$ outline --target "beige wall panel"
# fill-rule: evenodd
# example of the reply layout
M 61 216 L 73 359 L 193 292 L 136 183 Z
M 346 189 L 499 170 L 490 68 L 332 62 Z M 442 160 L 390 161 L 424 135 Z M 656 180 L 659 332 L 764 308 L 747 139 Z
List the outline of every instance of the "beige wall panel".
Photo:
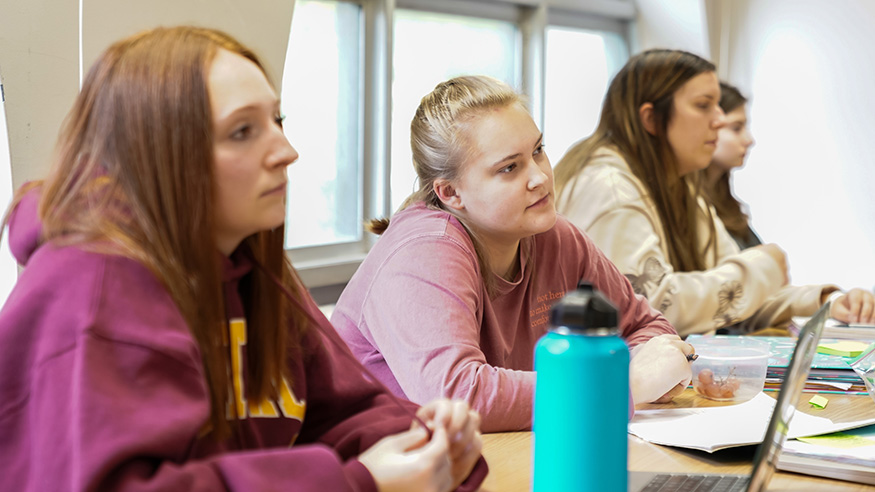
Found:
M 61 124 L 78 90 L 78 4 L 74 1 L 40 0 L 0 0 L 0 73 L 3 77 L 12 169 L 13 186 L 17 187 L 26 181 L 43 177 L 48 169 L 52 151 Z
M 83 0 L 83 62 L 86 67 L 90 66 L 102 50 L 113 42 L 136 32 L 158 26 L 189 24 L 222 29 L 254 49 L 264 61 L 275 84 L 281 80 L 287 47 L 294 0 L 153 0 L 149 1 L 113 0 Z

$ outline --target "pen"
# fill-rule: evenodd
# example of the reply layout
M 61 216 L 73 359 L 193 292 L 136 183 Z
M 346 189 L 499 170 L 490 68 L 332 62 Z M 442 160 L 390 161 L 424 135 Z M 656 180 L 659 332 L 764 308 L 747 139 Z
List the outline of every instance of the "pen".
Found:
M 690 354 L 686 355 L 686 359 L 691 362 L 696 360 L 698 358 L 698 354 L 692 353 L 694 354 Z

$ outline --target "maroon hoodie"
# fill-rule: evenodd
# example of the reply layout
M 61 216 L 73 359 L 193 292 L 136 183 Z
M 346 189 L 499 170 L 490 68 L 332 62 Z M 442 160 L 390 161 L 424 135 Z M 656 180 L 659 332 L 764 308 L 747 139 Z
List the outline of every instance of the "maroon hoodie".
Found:
M 308 357 L 289 357 L 292 385 L 284 384 L 278 401 L 238 402 L 238 434 L 219 444 L 204 432 L 209 419 L 209 395 L 198 347 L 171 297 L 150 270 L 128 258 L 87 252 L 77 247 L 40 244 L 36 193 L 29 194 L 17 209 L 10 223 L 10 245 L 18 261 L 26 267 L 0 314 L 0 490 L 60 492 L 102 490 L 147 491 L 376 491 L 371 474 L 355 457 L 383 437 L 409 428 L 415 405 L 405 401 L 408 411 L 401 410 L 382 389 L 367 380 L 357 362 L 339 352 L 346 349 L 308 294 L 304 305 L 319 326 L 308 327 L 302 345 Z M 226 262 L 224 277 L 232 347 L 239 347 L 231 361 L 236 383 L 245 361 L 245 318 L 239 296 L 240 282 L 253 267 L 239 251 Z M 475 490 L 487 473 L 482 458 L 461 490 Z

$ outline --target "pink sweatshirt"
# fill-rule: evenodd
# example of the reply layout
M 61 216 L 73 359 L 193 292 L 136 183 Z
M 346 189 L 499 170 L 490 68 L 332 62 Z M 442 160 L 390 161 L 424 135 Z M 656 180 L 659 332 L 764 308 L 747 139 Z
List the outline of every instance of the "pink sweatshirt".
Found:
M 669 323 L 633 290 L 629 282 L 585 235 L 560 216 L 554 228 L 523 242 L 522 248 L 531 247 L 530 264 L 521 256 L 521 270 L 513 283 L 496 276 L 497 294 L 492 298 L 487 294 L 472 241 L 458 220 L 446 212 L 429 209 L 420 202 L 393 216 L 391 223 L 344 290 L 332 314 L 332 323 L 359 359 L 396 394 L 421 403 L 442 395 L 467 400 L 483 417 L 482 431 L 491 432 L 530 429 L 534 383 L 534 344 L 547 331 L 550 306 L 585 278 L 614 302 L 621 314 L 620 329 L 630 348 L 662 333 L 676 333 Z

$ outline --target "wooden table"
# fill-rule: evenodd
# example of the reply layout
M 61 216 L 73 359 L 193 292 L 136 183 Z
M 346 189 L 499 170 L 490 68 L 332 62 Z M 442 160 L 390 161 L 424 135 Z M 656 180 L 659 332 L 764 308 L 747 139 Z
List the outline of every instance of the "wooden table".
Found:
M 749 473 L 756 446 L 747 446 L 727 449 L 711 453 L 652 444 L 629 434 L 629 470 L 640 471 L 695 472 L 710 473 Z M 531 455 L 531 432 L 485 434 L 483 453 L 490 467 L 490 472 L 481 489 L 482 492 L 505 492 L 530 491 Z M 816 409 L 806 404 L 812 393 L 802 393 L 796 410 L 831 419 L 835 422 L 851 421 L 875 415 L 875 403 L 868 395 L 824 395 L 830 400 L 825 409 Z M 778 471 L 770 480 L 768 491 L 875 491 L 873 486 Z M 682 408 L 724 405 L 698 396 L 689 388 L 671 403 L 645 405 L 638 408 Z M 776 397 L 777 392 L 765 392 L 769 396 Z

